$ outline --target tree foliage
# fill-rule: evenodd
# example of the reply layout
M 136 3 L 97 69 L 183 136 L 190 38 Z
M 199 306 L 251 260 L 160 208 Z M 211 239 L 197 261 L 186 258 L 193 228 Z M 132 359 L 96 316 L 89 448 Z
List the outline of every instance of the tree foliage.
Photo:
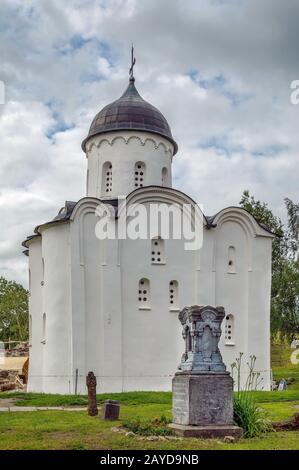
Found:
M 249 191 L 244 191 L 240 201 L 240 205 L 255 217 L 258 222 L 266 227 L 276 235 L 272 247 L 272 277 L 271 300 L 271 331 L 272 337 L 279 335 L 282 338 L 292 339 L 299 334 L 299 279 L 298 238 L 299 228 L 298 224 L 299 218 L 299 204 L 295 204 L 289 199 L 285 199 L 285 203 L 287 212 L 287 225 L 285 228 L 280 219 L 273 214 L 268 205 L 257 200 L 249 194 Z
M 24 287 L 14 281 L 7 281 L 4 277 L 0 277 L 0 341 L 14 340 L 17 341 L 26 341 L 28 338 L 28 291 L 24 289 Z

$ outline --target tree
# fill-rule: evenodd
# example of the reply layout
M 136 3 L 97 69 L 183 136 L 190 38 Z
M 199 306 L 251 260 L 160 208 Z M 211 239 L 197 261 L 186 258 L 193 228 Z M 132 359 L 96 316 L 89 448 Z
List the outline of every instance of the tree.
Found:
M 286 259 L 282 262 L 280 271 L 272 274 L 272 288 L 271 311 L 271 331 L 273 337 L 279 334 L 280 337 L 292 340 L 299 334 L 299 262 L 290 259 Z
M 28 291 L 23 288 L 23 286 L 13 281 L 7 281 L 4 277 L 0 277 L 0 340 L 5 341 L 9 339 L 17 341 L 26 341 L 28 338 Z
M 290 242 L 290 256 L 294 259 L 298 259 L 299 243 L 299 205 L 292 202 L 289 198 L 285 198 L 285 202 L 287 210 L 288 216 L 288 235 Z
M 240 205 L 255 217 L 260 224 L 264 225 L 276 235 L 272 247 L 272 277 L 271 300 L 271 333 L 272 337 L 279 335 L 282 338 L 292 339 L 299 334 L 299 271 L 298 248 L 298 234 L 299 204 L 295 204 L 289 199 L 285 199 L 288 221 L 287 228 L 284 227 L 280 219 L 274 215 L 266 203 L 262 203 L 249 194 L 249 191 L 244 191 L 240 201 Z

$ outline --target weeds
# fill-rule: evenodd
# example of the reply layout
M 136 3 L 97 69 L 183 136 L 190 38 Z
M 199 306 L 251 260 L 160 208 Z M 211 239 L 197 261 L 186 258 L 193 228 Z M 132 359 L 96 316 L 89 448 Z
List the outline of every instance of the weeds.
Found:
M 137 419 L 127 420 L 123 422 L 123 426 L 130 431 L 137 434 L 144 436 L 167 436 L 172 434 L 172 431 L 167 425 L 172 421 L 164 415 L 159 416 L 161 417 L 157 417 L 151 420 L 143 420 Z
M 240 353 L 239 356 L 231 366 L 233 380 L 236 371 L 236 376 L 237 391 L 234 395 L 233 404 L 234 402 L 234 420 L 237 425 L 243 428 L 244 437 L 254 437 L 272 430 L 272 426 L 266 414 L 265 410 L 261 409 L 255 400 L 253 393 L 261 385 L 262 379 L 259 372 L 254 371 L 256 361 L 256 357 L 254 355 L 250 356 L 250 360 L 247 364 L 248 368 L 248 375 L 243 389 L 241 386 L 241 377 L 242 359 L 243 353 Z

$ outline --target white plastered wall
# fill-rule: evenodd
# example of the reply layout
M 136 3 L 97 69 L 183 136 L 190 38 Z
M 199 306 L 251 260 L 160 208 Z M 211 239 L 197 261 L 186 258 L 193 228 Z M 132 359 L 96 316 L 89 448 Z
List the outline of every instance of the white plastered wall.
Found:
M 248 368 L 246 364 L 252 355 L 256 356 L 255 370 L 261 374 L 259 388 L 270 389 L 270 306 L 271 284 L 271 249 L 273 236 L 260 227 L 248 213 L 239 209 L 231 208 L 223 211 L 216 220 L 218 225 L 211 233 L 214 240 L 213 260 L 215 275 L 215 296 L 213 305 L 223 305 L 227 315 L 233 315 L 234 321 L 234 336 L 233 341 L 226 343 L 225 338 L 225 319 L 223 324 L 220 348 L 228 370 L 231 371 L 231 365 L 240 354 L 244 352 L 242 374 L 242 380 L 243 386 L 248 376 Z M 234 247 L 235 269 L 231 270 L 228 264 L 230 247 Z
M 86 375 L 89 371 L 93 371 L 97 377 L 98 385 L 98 390 L 121 391 L 122 376 L 121 365 L 121 339 L 120 335 L 121 313 L 121 290 L 120 267 L 118 261 L 118 240 L 99 240 L 95 235 L 95 227 L 98 219 L 95 215 L 95 209 L 100 202 L 86 197 L 78 205 L 72 216 L 71 226 L 72 254 L 72 291 L 73 305 L 72 328 L 73 369 L 74 380 L 78 368 L 78 380 L 77 389 L 78 393 L 86 393 Z M 115 215 L 112 210 L 111 217 Z
M 171 311 L 169 307 L 169 281 L 177 280 L 179 288 L 179 308 L 193 304 L 223 305 L 227 313 L 235 316 L 235 344 L 227 346 L 222 335 L 220 346 L 228 370 L 238 354 L 244 352 L 244 363 L 251 353 L 257 355 L 257 368 L 262 372 L 264 389 L 269 389 L 270 352 L 269 327 L 271 268 L 271 236 L 262 229 L 257 229 L 250 216 L 228 209 L 217 217 L 217 228 L 205 229 L 202 249 L 198 252 L 184 250 L 183 240 L 165 240 L 165 264 L 151 264 L 151 240 L 98 240 L 95 236 L 96 219 L 94 212 L 100 201 L 86 197 L 77 204 L 70 222 L 49 226 L 42 231 L 43 246 L 40 238 L 30 244 L 31 289 L 30 312 L 33 317 L 33 337 L 32 341 L 29 390 L 37 391 L 67 393 L 86 393 L 85 376 L 92 369 L 98 377 L 98 392 L 134 390 L 170 390 L 172 377 L 177 368 L 183 349 L 178 311 Z M 140 309 L 138 302 L 138 281 L 143 278 L 150 280 L 150 309 Z M 228 248 L 235 247 L 236 273 L 228 273 Z M 142 198 L 146 206 L 152 199 L 165 201 L 157 188 Z M 47 314 L 46 343 L 41 345 L 43 311 Z M 42 256 L 45 261 L 44 287 L 40 286 L 42 275 Z M 177 202 L 178 193 L 167 190 L 173 194 L 166 197 Z M 44 376 L 43 384 L 33 376 Z M 77 388 L 75 385 L 76 368 L 78 372 Z M 134 195 L 130 202 L 139 201 Z M 110 205 L 111 217 L 113 221 L 113 210 Z
M 72 358 L 71 339 L 72 331 L 71 327 L 72 305 L 71 301 L 70 250 L 70 237 L 69 224 L 56 224 L 47 226 L 42 229 L 42 256 L 44 260 L 43 312 L 46 316 L 46 324 L 43 348 L 43 391 L 54 393 L 72 393 Z
M 173 145 L 164 138 L 150 133 L 134 131 L 121 132 L 112 132 L 93 137 L 89 141 L 87 145 L 88 172 L 87 183 L 87 196 L 99 198 L 105 197 L 114 198 L 128 194 L 135 189 L 135 164 L 138 162 L 143 162 L 145 166 L 143 186 L 158 185 L 162 186 L 163 169 L 166 168 L 168 176 L 165 185 L 171 187 L 171 167 L 173 152 Z M 102 173 L 103 168 L 106 162 L 112 163 L 112 191 L 107 193 L 105 183 Z
M 42 291 L 43 287 L 41 284 L 43 279 L 42 268 L 42 241 L 41 237 L 36 237 L 31 240 L 29 247 L 29 273 L 30 279 L 29 286 L 30 290 L 29 301 L 29 313 L 31 317 L 31 335 L 29 349 L 30 358 L 29 365 L 29 381 L 27 389 L 28 391 L 41 392 L 43 391 L 43 377 L 42 379 L 43 357 L 42 330 L 43 304 Z

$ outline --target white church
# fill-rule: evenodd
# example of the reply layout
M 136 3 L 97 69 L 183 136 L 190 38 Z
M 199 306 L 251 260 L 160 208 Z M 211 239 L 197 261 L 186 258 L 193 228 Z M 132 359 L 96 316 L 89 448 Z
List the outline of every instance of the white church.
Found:
M 86 393 L 85 377 L 89 370 L 97 375 L 98 393 L 144 390 L 171 390 L 171 380 L 178 367 L 184 347 L 178 313 L 184 306 L 195 305 L 224 306 L 226 314 L 222 327 L 220 349 L 228 370 L 240 352 L 244 353 L 244 364 L 253 353 L 257 358 L 256 367 L 263 379 L 262 388 L 270 389 L 270 307 L 272 234 L 241 207 L 224 208 L 211 218 L 203 214 L 202 247 L 198 250 L 186 250 L 184 239 L 164 239 L 159 231 L 150 238 L 143 239 L 117 238 L 100 238 L 95 234 L 99 217 L 95 214 L 100 209 L 114 225 L 119 223 L 120 199 L 126 202 L 127 209 L 139 203 L 148 208 L 153 202 L 179 207 L 195 204 L 187 194 L 172 188 L 172 162 L 178 150 L 167 121 L 160 111 L 142 98 L 135 87 L 135 80 L 131 72 L 129 85 L 121 97 L 101 110 L 92 121 L 88 135 L 81 145 L 87 159 L 87 185 L 86 196 L 76 202 L 67 201 L 54 219 L 35 228 L 34 233 L 23 242 L 25 253 L 29 258 L 30 298 L 30 350 L 28 391 L 65 394 Z

